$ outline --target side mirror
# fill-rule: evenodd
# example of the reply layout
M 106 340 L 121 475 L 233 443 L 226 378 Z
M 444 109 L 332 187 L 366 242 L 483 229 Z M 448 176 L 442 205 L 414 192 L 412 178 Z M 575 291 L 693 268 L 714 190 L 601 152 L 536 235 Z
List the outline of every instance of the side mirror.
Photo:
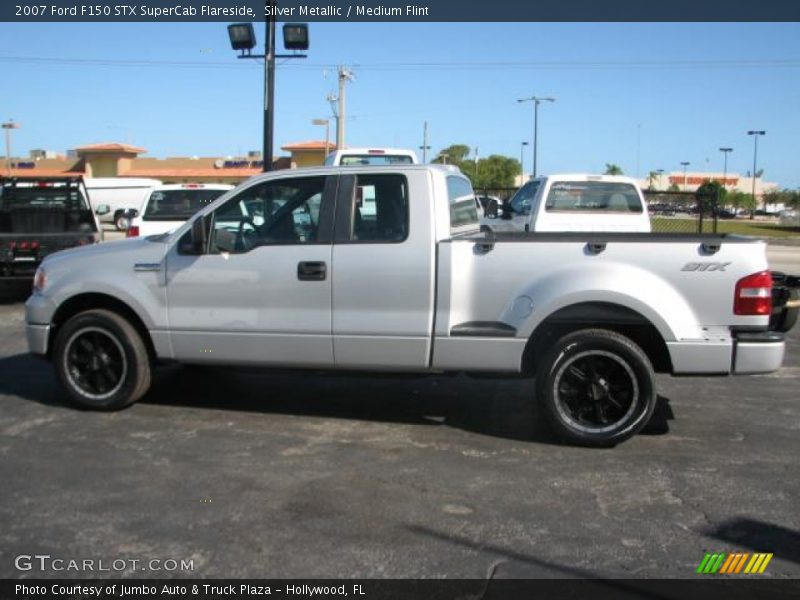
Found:
M 206 220 L 202 215 L 192 222 L 191 231 L 191 246 L 194 254 L 205 254 L 208 239 L 206 227 Z
M 484 210 L 484 215 L 486 218 L 493 219 L 497 218 L 498 214 L 499 208 L 498 202 L 494 199 L 490 199 L 487 203 Z
M 96 207 L 95 213 L 99 216 L 101 216 L 110 213 L 110 206 L 107 204 L 101 204 Z

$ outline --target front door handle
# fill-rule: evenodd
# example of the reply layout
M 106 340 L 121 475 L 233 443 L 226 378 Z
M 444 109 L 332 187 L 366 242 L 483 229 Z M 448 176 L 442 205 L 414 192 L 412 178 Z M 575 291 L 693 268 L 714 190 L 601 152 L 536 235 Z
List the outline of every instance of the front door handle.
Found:
M 297 278 L 302 281 L 322 281 L 326 279 L 327 268 L 325 262 L 317 261 L 305 261 L 298 263 Z

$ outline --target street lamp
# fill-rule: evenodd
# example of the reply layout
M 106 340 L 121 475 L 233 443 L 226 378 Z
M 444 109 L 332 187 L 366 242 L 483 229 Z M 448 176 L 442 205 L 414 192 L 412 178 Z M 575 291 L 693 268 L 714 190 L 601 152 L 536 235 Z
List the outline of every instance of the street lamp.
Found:
M 264 59 L 264 88 L 263 151 L 263 172 L 269 172 L 272 168 L 274 121 L 274 92 L 275 58 L 305 58 L 306 54 L 275 55 L 275 19 L 268 16 L 265 20 L 265 54 L 252 54 L 252 50 L 256 45 L 256 37 L 252 23 L 236 23 L 228 26 L 228 33 L 232 49 L 240 53 L 237 58 Z M 309 46 L 308 31 L 308 24 L 298 23 L 286 23 L 283 27 L 284 48 L 288 50 L 307 50 Z M 276 0 L 266 0 L 266 6 L 267 14 L 275 14 Z
M 527 98 L 517 99 L 518 103 L 528 102 L 529 101 L 533 102 L 534 108 L 534 126 L 533 149 L 532 172 L 532 177 L 536 178 L 537 172 L 537 159 L 538 137 L 538 107 L 543 102 L 555 102 L 555 98 L 549 97 L 539 97 L 533 96 Z
M 10 119 L 10 120 L 2 124 L 1 126 L 4 131 L 5 135 L 6 157 L 6 164 L 7 172 L 8 176 L 11 176 L 11 142 L 10 140 L 11 136 L 10 134 L 12 129 L 16 129 L 21 128 L 19 124 Z
M 313 119 L 312 124 L 321 126 L 324 125 L 325 127 L 325 149 L 324 158 L 327 159 L 329 152 L 329 131 L 330 119 Z
M 522 141 L 520 151 L 520 186 L 522 186 L 524 182 L 523 183 L 524 167 L 523 169 L 524 161 L 524 147 L 530 144 L 526 141 Z
M 684 193 L 686 191 L 687 179 L 687 168 L 690 164 L 690 162 L 686 161 L 684 161 L 680 163 L 683 167 L 683 189 Z
M 754 136 L 754 157 L 753 161 L 752 182 L 752 186 L 753 206 L 757 205 L 756 204 L 756 174 L 757 160 L 758 140 L 759 136 L 763 136 L 766 132 L 763 130 L 752 130 L 748 131 L 748 135 Z M 764 205 L 764 209 L 766 210 L 766 205 Z
M 723 188 L 727 188 L 727 174 L 728 154 L 734 150 L 729 147 L 720 147 L 718 150 L 724 154 L 724 160 L 723 183 Z
M 664 173 L 664 169 L 658 169 L 654 172 L 657 174 L 658 178 L 658 189 L 661 190 L 662 188 L 662 178 Z

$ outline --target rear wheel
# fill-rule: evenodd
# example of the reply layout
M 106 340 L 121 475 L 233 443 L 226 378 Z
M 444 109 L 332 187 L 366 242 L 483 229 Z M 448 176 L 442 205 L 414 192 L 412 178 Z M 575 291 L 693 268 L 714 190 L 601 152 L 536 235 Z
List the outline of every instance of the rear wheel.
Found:
M 559 436 L 572 443 L 590 446 L 610 446 L 628 439 L 642 429 L 652 415 L 656 402 L 655 378 L 651 363 L 641 348 L 629 339 L 612 331 L 596 329 L 587 329 L 568 334 L 559 340 L 540 362 L 536 379 L 538 400 L 551 426 Z
M 140 335 L 130 323 L 118 314 L 105 310 L 91 310 L 79 314 L 68 320 L 59 331 L 54 345 L 53 358 L 56 371 L 72 402 L 84 408 L 100 410 L 117 410 L 135 402 L 148 390 L 151 380 L 151 368 L 147 349 Z

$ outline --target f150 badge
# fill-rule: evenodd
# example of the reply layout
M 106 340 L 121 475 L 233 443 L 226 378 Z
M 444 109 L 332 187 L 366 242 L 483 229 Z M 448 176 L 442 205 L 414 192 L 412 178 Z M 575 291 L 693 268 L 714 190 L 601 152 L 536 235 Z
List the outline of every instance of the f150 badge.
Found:
M 730 262 L 690 262 L 685 264 L 681 270 L 684 271 L 725 271 L 726 267 L 730 265 Z

